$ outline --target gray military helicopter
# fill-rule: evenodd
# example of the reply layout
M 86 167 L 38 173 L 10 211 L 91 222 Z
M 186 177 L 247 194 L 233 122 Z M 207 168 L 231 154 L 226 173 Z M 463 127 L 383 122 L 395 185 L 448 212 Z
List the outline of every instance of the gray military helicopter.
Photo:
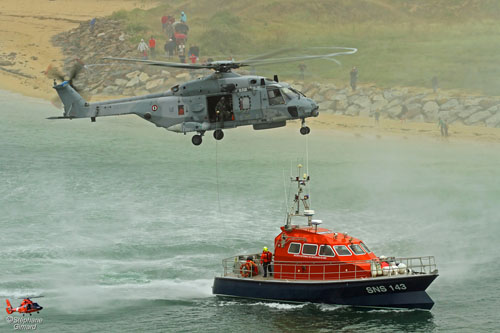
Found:
M 317 59 L 326 59 L 340 63 L 332 57 L 356 53 L 357 49 L 343 47 L 311 48 L 312 49 L 331 49 L 334 53 L 278 58 L 268 58 L 272 55 L 283 51 L 282 50 L 241 61 L 217 61 L 201 64 L 190 64 L 123 58 L 108 57 L 103 59 L 139 63 L 154 66 L 187 69 L 210 69 L 215 71 L 210 75 L 177 85 L 165 92 L 93 103 L 89 103 L 73 88 L 72 81 L 82 67 L 72 71 L 69 81 L 56 74 L 53 87 L 57 92 L 64 106 L 63 117 L 50 117 L 50 119 L 90 118 L 93 123 L 97 117 L 130 114 L 134 114 L 170 131 L 180 133 L 197 132 L 192 138 L 193 145 L 200 145 L 205 131 L 214 131 L 213 135 L 216 140 L 221 140 L 224 136 L 223 130 L 251 124 L 255 130 L 269 129 L 285 126 L 288 120 L 302 119 L 300 134 L 305 135 L 311 131 L 305 124 L 305 118 L 318 116 L 318 106 L 314 101 L 284 82 L 279 82 L 277 74 L 272 80 L 261 76 L 253 75 L 242 75 L 232 72 L 232 69 Z M 57 85 L 56 78 L 65 80 Z

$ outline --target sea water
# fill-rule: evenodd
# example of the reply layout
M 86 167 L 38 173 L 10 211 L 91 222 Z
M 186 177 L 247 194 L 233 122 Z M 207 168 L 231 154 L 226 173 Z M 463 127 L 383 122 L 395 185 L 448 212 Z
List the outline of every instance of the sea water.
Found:
M 500 229 L 500 144 L 432 140 L 377 137 L 362 133 L 341 135 L 313 128 L 309 137 L 300 136 L 297 124 L 269 131 L 254 131 L 250 128 L 227 129 L 225 138 L 217 143 L 208 132 L 201 146 L 192 146 L 191 136 L 172 133 L 132 116 L 98 118 L 96 124 L 87 120 L 45 120 L 49 116 L 57 116 L 62 113 L 47 102 L 2 92 L 0 98 L 0 296 L 17 306 L 23 296 L 44 296 L 35 300 L 45 309 L 31 317 L 43 319 L 36 326 L 38 331 L 119 332 L 157 331 L 161 332 L 232 331 L 290 332 L 365 331 L 376 332 L 427 331 L 498 331 L 500 268 L 497 258 Z M 287 197 L 293 189 L 289 186 L 290 168 L 295 172 L 297 163 L 302 163 L 311 176 L 310 191 L 312 205 L 325 227 L 361 238 L 377 255 L 414 256 L 435 255 L 440 275 L 427 290 L 436 303 L 432 311 L 408 310 L 370 310 L 331 305 L 299 304 L 218 298 L 211 295 L 212 278 L 222 271 L 221 260 L 236 254 L 260 252 L 263 246 L 273 247 L 273 241 L 284 221 Z M 13 331 L 16 314 L 9 316 L 1 310 L 0 331 Z

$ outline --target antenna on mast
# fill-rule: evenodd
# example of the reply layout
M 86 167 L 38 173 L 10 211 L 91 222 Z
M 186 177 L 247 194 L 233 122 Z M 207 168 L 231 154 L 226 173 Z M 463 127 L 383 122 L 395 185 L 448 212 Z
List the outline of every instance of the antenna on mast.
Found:
M 291 177 L 291 182 L 297 182 L 297 193 L 295 194 L 293 203 L 287 213 L 287 219 L 285 227 L 286 230 L 292 230 L 292 217 L 297 216 L 306 217 L 308 222 L 308 226 L 312 226 L 312 218 L 314 215 L 314 210 L 310 209 L 309 198 L 311 197 L 307 194 L 304 194 L 303 188 L 306 186 L 310 179 L 309 175 L 307 173 L 301 174 L 302 165 L 298 163 L 297 167 L 297 171 L 299 176 Z

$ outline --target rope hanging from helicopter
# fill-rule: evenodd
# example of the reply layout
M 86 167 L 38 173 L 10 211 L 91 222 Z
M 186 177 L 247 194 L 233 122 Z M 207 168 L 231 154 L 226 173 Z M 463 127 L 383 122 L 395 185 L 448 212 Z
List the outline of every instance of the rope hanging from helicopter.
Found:
M 220 140 L 215 140 L 215 159 L 216 179 L 216 183 L 217 197 L 218 207 L 219 213 L 222 213 L 221 208 L 220 198 L 219 183 L 219 179 L 218 160 L 218 141 Z M 219 122 L 217 120 L 216 124 L 215 129 L 216 130 L 220 129 L 218 128 Z

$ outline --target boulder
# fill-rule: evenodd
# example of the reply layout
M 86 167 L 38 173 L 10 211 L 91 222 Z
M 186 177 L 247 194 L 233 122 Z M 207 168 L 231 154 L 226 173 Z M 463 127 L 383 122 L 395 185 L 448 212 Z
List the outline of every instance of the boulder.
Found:
M 428 101 L 423 105 L 422 109 L 425 114 L 432 113 L 437 113 L 438 109 L 439 111 L 439 106 L 436 102 L 432 101 Z
M 463 105 L 467 107 L 468 106 L 478 106 L 481 100 L 480 98 L 466 98 L 463 103 Z
M 332 100 L 339 101 L 346 101 L 347 103 L 347 96 L 344 94 L 337 94 L 332 97 Z
M 126 73 L 126 77 L 129 79 L 132 79 L 140 75 L 142 73 L 139 71 L 133 71 L 135 72 L 131 72 L 127 74 Z
M 410 103 L 412 104 L 407 104 L 407 107 L 408 111 L 406 117 L 407 119 L 414 118 L 422 112 L 422 107 L 420 104 L 414 103 Z
M 472 106 L 458 113 L 457 116 L 463 119 L 465 119 L 469 117 L 473 114 L 481 110 L 481 107 L 479 106 Z
M 388 104 L 387 100 L 383 99 L 381 100 L 376 101 L 372 104 L 371 105 L 371 110 L 375 111 L 376 110 L 380 110 L 386 107 Z
M 492 106 L 486 110 L 490 112 L 493 114 L 493 113 L 497 113 L 500 109 L 500 105 L 494 105 Z
M 403 102 L 408 105 L 409 105 L 413 104 L 418 103 L 421 101 L 424 96 L 424 94 L 417 94 L 419 95 L 412 96 L 408 98 Z
M 483 109 L 487 109 L 495 105 L 498 105 L 499 102 L 500 101 L 489 98 L 483 98 L 485 99 L 480 99 L 479 104 Z
M 318 104 L 320 113 L 321 112 L 333 112 L 334 110 L 334 106 L 335 102 L 330 101 L 326 101 Z
M 381 101 L 385 101 L 385 99 L 382 94 L 374 94 L 371 98 L 373 102 Z
M 318 103 L 320 103 L 324 101 L 324 97 L 319 93 L 316 94 L 311 98 Z
M 449 100 L 440 106 L 440 109 L 443 110 L 449 110 L 458 106 L 459 104 L 458 100 L 456 99 L 451 99 Z
M 356 116 L 358 115 L 360 110 L 359 106 L 353 104 L 348 107 L 345 113 L 345 115 Z
M 387 115 L 391 118 L 398 118 L 402 111 L 402 107 L 401 105 L 397 105 L 387 109 L 386 111 Z
M 331 90 L 327 90 L 324 94 L 324 99 L 327 100 L 334 100 L 334 96 L 335 97 L 337 93 L 335 89 L 334 91 L 333 89 Z
M 369 109 L 371 105 L 371 101 L 369 97 L 365 95 L 366 96 L 360 96 L 356 98 L 353 100 L 353 104 L 360 106 L 362 108 L 367 108 Z
M 143 73 L 140 74 L 139 77 L 140 82 L 145 82 L 149 79 L 149 75 L 148 74 L 143 72 Z
M 176 80 L 181 80 L 186 81 L 184 80 L 189 80 L 190 76 L 190 74 L 188 73 L 179 73 L 181 74 L 177 74 L 175 77 Z
M 107 86 L 102 90 L 102 94 L 109 95 L 117 95 L 118 88 L 115 86 Z
M 157 79 L 155 80 L 151 80 L 146 83 L 146 89 L 149 90 L 154 90 L 162 87 L 164 80 L 165 79 Z
M 391 100 L 387 106 L 387 108 L 391 108 L 396 106 L 400 106 L 402 102 L 402 100 L 398 98 Z
M 473 114 L 471 116 L 464 120 L 464 124 L 469 125 L 475 125 L 481 122 L 490 117 L 491 117 L 491 113 L 487 111 L 481 111 Z
M 500 113 L 497 113 L 492 116 L 486 119 L 485 122 L 486 126 L 491 127 L 500 127 Z
M 126 84 L 127 89 L 129 87 L 133 87 L 139 84 L 140 81 L 138 76 L 134 77 Z
M 348 104 L 347 99 L 343 100 L 336 100 L 332 106 L 335 110 L 342 110 L 342 111 L 347 109 L 349 105 Z
M 125 86 L 128 82 L 127 80 L 121 79 L 117 79 L 113 82 L 118 86 Z

